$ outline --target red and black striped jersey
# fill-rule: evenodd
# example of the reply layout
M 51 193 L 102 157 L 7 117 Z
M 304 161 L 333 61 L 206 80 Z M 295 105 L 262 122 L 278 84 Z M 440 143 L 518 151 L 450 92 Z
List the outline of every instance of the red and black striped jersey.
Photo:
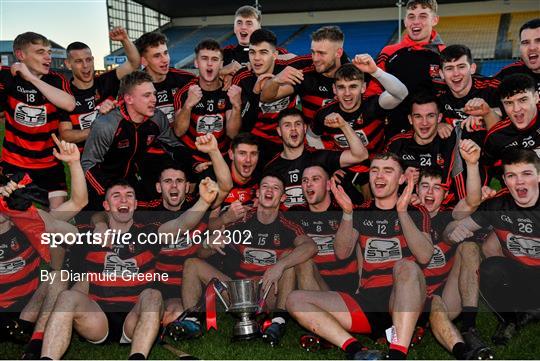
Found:
M 382 150 L 384 143 L 384 120 L 387 111 L 380 107 L 378 100 L 379 96 L 374 96 L 362 102 L 360 108 L 353 112 L 349 113 L 342 110 L 337 100 L 330 103 L 318 110 L 315 116 L 311 129 L 314 134 L 320 137 L 325 149 L 336 150 L 344 150 L 349 149 L 349 145 L 344 135 L 340 129 L 326 127 L 323 122 L 327 116 L 332 113 L 337 113 L 341 115 L 346 122 L 350 124 L 353 129 L 361 140 L 363 144 L 368 150 L 370 154 L 374 155 Z M 369 171 L 369 159 L 357 166 L 351 167 L 352 171 L 365 173 Z
M 280 153 L 273 158 L 265 167 L 263 173 L 268 172 L 276 174 L 281 174 L 285 182 L 285 193 L 287 197 L 283 205 L 284 211 L 294 205 L 301 205 L 306 203 L 302 192 L 301 183 L 302 174 L 305 168 L 314 165 L 321 165 L 330 175 L 340 168 L 340 158 L 342 152 L 338 151 L 322 150 L 317 150 L 306 146 L 302 155 L 295 159 L 289 160 L 282 157 Z
M 239 44 L 235 45 L 231 44 L 223 48 L 223 54 L 224 58 L 223 63 L 224 66 L 230 64 L 234 60 L 241 64 L 245 64 L 249 63 L 249 46 L 243 46 Z M 278 54 L 286 54 L 289 52 L 285 48 L 277 47 Z
M 72 78 L 70 85 L 74 97 L 76 101 L 76 108 L 70 113 L 68 118 L 61 119 L 61 121 L 70 122 L 74 130 L 82 130 L 90 128 L 99 113 L 96 107 L 107 99 L 112 100 L 116 99 L 120 84 L 116 70 L 112 70 L 95 77 L 92 87 L 85 89 L 80 89 L 75 86 Z M 84 146 L 84 141 L 77 144 L 81 151 Z
M 462 121 L 470 116 L 464 112 L 463 108 L 468 101 L 474 98 L 480 98 L 485 100 L 490 107 L 503 109 L 497 92 L 500 81 L 494 78 L 490 78 L 477 75 L 472 75 L 472 87 L 468 94 L 460 98 L 455 97 L 444 81 L 434 80 L 434 87 L 442 108 L 443 120 L 447 123 L 453 126 L 460 125 Z M 463 127 L 461 139 L 471 139 L 481 146 L 486 134 L 486 127 L 481 127 L 472 132 L 468 131 Z
M 397 77 L 407 88 L 409 92 L 409 96 L 399 105 L 389 112 L 388 121 L 386 128 L 386 135 L 388 139 L 394 135 L 410 129 L 410 125 L 407 116 L 409 114 L 410 96 L 420 91 L 433 92 L 433 79 L 439 78 L 440 51 L 445 47 L 441 39 L 437 33 L 433 31 L 428 42 L 418 43 L 410 39 L 406 34 L 400 43 L 389 45 L 383 48 L 376 60 L 378 67 L 387 72 Z M 374 78 L 369 84 L 364 97 L 381 94 L 384 90 L 380 83 Z
M 333 91 L 334 79 L 327 77 L 320 73 L 318 73 L 313 65 L 312 65 L 303 69 L 304 78 L 302 82 L 294 86 L 295 93 L 300 97 L 304 118 L 307 124 L 311 124 L 312 123 L 316 113 L 320 108 L 334 100 L 335 97 Z
M 288 96 L 273 102 L 267 103 L 260 102 L 260 94 L 256 94 L 252 91 L 257 81 L 257 77 L 253 72 L 248 69 L 242 69 L 236 73 L 232 82 L 242 88 L 242 130 L 250 132 L 254 135 L 276 144 L 281 145 L 282 141 L 277 132 L 277 117 L 282 110 L 297 107 L 296 95 Z M 276 60 L 275 62 L 273 74 L 278 74 L 286 67 L 287 63 L 283 61 Z
M 494 77 L 502 81 L 506 77 L 510 75 L 520 73 L 530 75 L 536 82 L 536 87 L 538 92 L 540 93 L 540 73 L 536 73 L 529 69 L 523 61 L 519 60 L 502 68 Z
M 294 240 L 299 236 L 305 234 L 300 226 L 292 221 L 284 214 L 280 212 L 274 221 L 269 224 L 264 224 L 259 221 L 257 217 L 257 209 L 255 208 L 248 212 L 244 220 L 240 220 L 227 227 L 233 237 L 235 232 L 244 232 L 249 231 L 251 235 L 250 243 L 245 242 L 235 245 L 231 245 L 240 255 L 241 260 L 238 271 L 234 275 L 239 278 L 246 278 L 260 276 L 270 267 L 274 265 L 282 256 L 286 252 L 294 249 Z M 242 240 L 247 241 L 245 236 Z
M 234 177 L 233 173 L 231 172 L 233 183 L 233 188 L 229 192 L 222 204 L 222 211 L 225 211 L 233 202 L 238 201 L 245 205 L 253 204 L 259 184 L 260 177 L 255 174 L 249 179 L 244 183 L 242 183 Z
M 518 206 L 508 189 L 503 189 L 496 194 L 496 196 L 483 202 L 475 213 L 470 216 L 474 222 L 483 227 L 493 227 L 501 245 L 504 255 L 524 265 L 536 268 L 540 268 L 540 200 L 533 206 L 525 208 Z
M 446 282 L 455 260 L 454 257 L 457 247 L 457 245 L 452 246 L 442 241 L 442 235 L 445 228 L 449 223 L 453 221 L 452 212 L 452 208 L 441 208 L 435 217 L 431 218 L 431 222 L 432 230 L 431 234 L 434 248 L 434 253 L 428 265 L 422 269 L 426 280 L 426 287 L 427 295 L 429 296 L 437 289 Z
M 509 118 L 499 122 L 489 130 L 486 136 L 483 149 L 485 164 L 489 166 L 499 165 L 503 155 L 508 149 L 533 149 L 540 155 L 540 123 L 538 120 L 538 113 L 540 110 L 540 104 L 537 104 L 537 114 L 525 129 L 518 129 Z
M 51 137 L 51 133 L 57 133 L 59 120 L 67 117 L 64 111 L 52 104 L 36 87 L 19 76 L 12 77 L 9 67 L 2 67 L 0 71 L 0 100 L 5 101 L 4 107 L 5 111 L 5 133 L 2 152 L 2 160 L 9 164 L 24 168 L 35 169 L 43 169 L 50 168 L 59 164 L 58 160 L 51 154 L 55 144 Z M 40 79 L 50 85 L 69 93 L 71 92 L 68 82 L 59 74 L 54 72 L 49 72 Z
M 360 244 L 363 256 L 363 261 L 361 277 L 361 288 L 388 287 L 393 284 L 392 274 L 394 265 L 401 259 L 417 260 L 409 248 L 401 227 L 398 214 L 395 208 L 388 210 L 382 210 L 376 207 L 375 202 L 372 200 L 365 203 L 354 212 L 353 227 L 358 231 Z M 431 229 L 430 218 L 426 209 L 422 206 L 416 206 L 410 205 L 408 209 L 409 214 L 420 231 L 430 235 Z
M 202 90 L 202 97 L 198 103 L 192 108 L 189 127 L 187 131 L 180 139 L 187 147 L 193 151 L 193 157 L 196 162 L 204 162 L 209 161 L 208 155 L 197 150 L 195 145 L 195 141 L 198 136 L 213 133 L 217 140 L 219 148 L 224 155 L 229 149 L 230 139 L 226 134 L 227 111 L 231 110 L 232 108 L 227 92 L 221 88 L 217 90 L 211 91 Z M 194 81 L 180 89 L 175 96 L 175 108 L 180 110 L 187 98 L 190 85 L 198 84 L 198 82 Z
M 316 243 L 319 252 L 314 256 L 313 260 L 316 264 L 321 276 L 335 276 L 358 275 L 358 261 L 354 251 L 349 258 L 341 260 L 336 257 L 334 250 L 334 245 L 335 235 L 340 224 L 342 216 L 342 211 L 340 207 L 333 203 L 323 212 L 312 212 L 307 205 L 297 206 L 292 207 L 287 211 L 287 215 L 303 228 L 304 232 Z
M 84 259 L 89 279 L 89 297 L 98 302 L 116 305 L 133 305 L 142 291 L 153 286 L 154 282 L 146 278 L 142 280 L 133 277 L 138 274 L 148 274 L 153 275 L 155 271 L 156 255 L 159 250 L 159 246 L 155 244 L 144 243 L 138 241 L 138 234 L 156 233 L 156 225 L 145 225 L 135 224 L 130 228 L 131 240 L 125 244 L 116 241 L 111 247 L 103 247 L 99 245 L 85 245 L 87 249 Z

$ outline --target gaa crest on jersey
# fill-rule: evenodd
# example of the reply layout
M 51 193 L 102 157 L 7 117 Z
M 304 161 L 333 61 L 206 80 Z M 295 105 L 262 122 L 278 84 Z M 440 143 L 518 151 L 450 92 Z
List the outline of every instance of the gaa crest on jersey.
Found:
M 441 268 L 445 266 L 446 264 L 446 259 L 444 253 L 441 248 L 437 245 L 435 245 L 434 248 L 434 252 L 427 268 L 430 269 Z
M 332 230 L 337 231 L 337 230 L 339 227 L 340 222 L 336 221 L 338 220 L 332 219 L 328 221 L 328 223 Z
M 274 233 L 273 241 L 273 245 L 277 247 L 279 247 L 281 244 L 280 235 L 276 233 L 275 235 Z
M 429 74 L 431 78 L 435 78 L 439 77 L 439 65 L 437 64 L 430 64 L 429 73 Z
M 224 122 L 222 114 L 215 114 L 213 115 L 203 115 L 198 117 L 196 123 L 196 132 L 198 133 L 205 134 L 217 132 L 221 132 L 223 130 L 223 126 Z
M 400 242 L 398 238 L 390 238 L 386 239 L 382 238 L 369 238 L 366 242 L 365 250 L 364 255 L 364 260 L 369 263 L 380 263 L 400 260 L 402 257 L 402 251 Z
M 438 153 L 437 156 L 436 161 L 439 166 L 444 166 L 445 162 L 442 156 L 442 154 Z
M 261 266 L 269 266 L 274 265 L 277 261 L 277 255 L 275 251 L 271 250 L 265 249 L 245 248 L 243 254 L 245 262 Z
M 31 106 L 24 103 L 18 103 L 15 108 L 14 115 L 15 121 L 20 124 L 25 126 L 32 127 L 37 127 L 45 125 L 47 121 L 47 114 L 45 105 L 37 106 Z
M 19 251 L 20 247 L 20 245 L 17 241 L 16 239 L 12 239 L 10 243 L 10 247 L 13 252 L 15 252 Z
M 155 138 L 155 135 L 148 135 L 146 141 L 146 145 L 148 145 L 152 144 Z
M 217 106 L 218 110 L 222 111 L 224 110 L 226 106 L 226 102 L 225 99 L 222 98 L 218 100 Z

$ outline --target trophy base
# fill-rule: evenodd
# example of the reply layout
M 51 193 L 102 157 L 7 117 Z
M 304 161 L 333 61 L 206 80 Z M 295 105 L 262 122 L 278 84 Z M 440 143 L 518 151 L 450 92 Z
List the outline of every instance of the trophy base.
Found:
M 249 340 L 257 338 L 261 336 L 260 327 L 256 320 L 251 319 L 244 314 L 239 321 L 236 322 L 233 329 L 233 340 L 239 340 L 237 341 L 245 340 Z
M 232 339 L 234 342 L 241 341 L 248 341 L 260 338 L 261 334 L 262 333 L 258 332 L 254 334 L 235 335 L 234 334 Z

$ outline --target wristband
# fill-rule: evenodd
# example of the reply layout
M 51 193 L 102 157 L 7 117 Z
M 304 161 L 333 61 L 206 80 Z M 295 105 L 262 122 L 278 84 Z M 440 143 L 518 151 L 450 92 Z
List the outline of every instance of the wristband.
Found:
M 353 219 L 353 215 L 351 211 L 351 213 L 347 213 L 343 212 L 342 219 L 342 220 L 349 221 Z

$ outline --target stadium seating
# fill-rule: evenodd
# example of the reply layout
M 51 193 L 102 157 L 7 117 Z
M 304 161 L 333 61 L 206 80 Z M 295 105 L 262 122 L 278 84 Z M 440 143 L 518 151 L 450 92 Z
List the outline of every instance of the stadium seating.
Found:
M 285 44 L 289 52 L 300 54 L 306 54 L 310 52 L 311 33 L 325 25 L 336 25 L 340 27 L 345 34 L 345 43 L 344 47 L 346 52 L 350 57 L 360 53 L 368 53 L 375 58 L 383 47 L 387 44 L 396 30 L 397 26 L 397 21 L 370 21 L 368 22 L 340 23 L 336 24 L 315 24 L 307 26 L 302 32 Z
M 278 46 L 280 46 L 286 42 L 287 42 L 290 37 L 296 32 L 301 29 L 302 25 L 286 25 L 282 26 L 269 26 L 265 28 L 270 30 L 276 34 Z M 223 43 L 222 41 L 222 46 L 224 46 L 236 44 L 237 40 L 233 33 L 233 35 L 227 39 Z M 232 30 L 232 25 L 231 28 Z
M 508 59 L 505 59 L 501 60 L 490 60 L 484 61 L 479 64 L 479 70 L 476 72 L 478 73 L 485 76 L 492 76 L 494 75 L 501 69 L 505 66 L 509 64 L 514 62 L 516 60 Z
M 500 18 L 500 14 L 493 14 L 491 15 L 459 16 L 442 16 L 436 28 L 446 45 L 447 44 L 463 44 L 470 48 L 475 59 L 493 59 L 495 56 L 495 52 L 499 22 Z
M 207 38 L 212 38 L 221 41 L 231 36 L 232 28 L 230 25 L 210 25 L 195 30 L 189 33 L 189 36 L 186 36 L 179 41 L 175 39 L 170 39 L 172 46 L 169 44 L 169 50 L 171 58 L 171 64 L 176 64 L 184 59 L 188 58 L 193 55 L 194 47 L 201 41 Z
M 521 12 L 517 13 L 512 13 L 509 27 L 508 32 L 508 38 L 512 43 L 512 57 L 520 57 L 519 50 L 519 46 L 520 42 L 519 37 L 519 30 L 522 25 L 526 22 L 532 19 L 540 17 L 540 12 Z

